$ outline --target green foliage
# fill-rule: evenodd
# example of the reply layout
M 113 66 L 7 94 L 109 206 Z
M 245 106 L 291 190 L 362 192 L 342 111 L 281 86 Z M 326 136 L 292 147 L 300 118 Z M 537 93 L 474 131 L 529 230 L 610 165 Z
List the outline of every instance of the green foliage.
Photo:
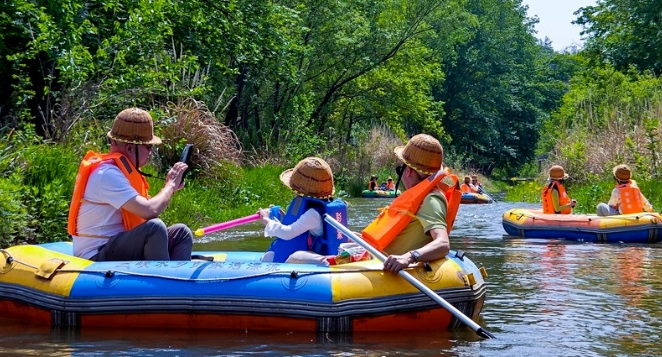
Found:
M 434 98 L 443 103 L 443 108 L 446 115 L 441 119 L 445 130 L 452 139 L 450 144 L 454 149 L 455 159 L 462 167 L 488 174 L 498 167 L 506 172 L 508 176 L 514 175 L 523 165 L 533 159 L 542 121 L 548 112 L 557 106 L 565 88 L 563 81 L 573 66 L 563 66 L 566 62 L 554 55 L 553 51 L 538 44 L 532 35 L 534 21 L 525 17 L 519 2 L 507 2 L 491 0 L 482 0 L 463 4 L 469 15 L 469 21 L 462 22 L 454 31 L 458 33 L 451 48 L 438 54 L 443 64 L 445 80 L 437 85 Z M 448 31 L 444 26 L 436 31 Z
M 39 242 L 47 242 L 67 239 L 66 226 L 68 210 L 79 160 L 67 147 L 56 145 L 32 144 L 23 140 L 30 135 L 28 131 L 16 133 L 0 152 L 0 178 L 3 194 L 8 199 L 3 205 L 0 226 L 4 227 L 0 234 L 0 239 L 5 243 L 20 241 Z
M 506 194 L 505 200 L 509 201 L 526 202 L 541 202 L 541 194 L 543 186 L 542 184 L 536 181 L 527 181 L 514 186 L 508 187 Z
M 562 105 L 545 124 L 544 137 L 540 145 L 551 152 L 550 161 L 564 166 L 569 173 L 579 181 L 586 182 L 602 177 L 611 175 L 610 171 L 613 166 L 620 163 L 627 163 L 637 170 L 643 178 L 657 175 L 659 168 L 660 126 L 659 121 L 662 116 L 662 90 L 661 79 L 649 73 L 640 74 L 633 71 L 622 73 L 609 66 L 599 68 L 590 68 L 574 77 Z
M 20 183 L 18 175 L 14 174 L 9 177 L 0 177 L 0 195 L 3 199 L 0 202 L 0 247 L 5 247 L 20 241 L 28 237 L 28 228 L 29 214 L 23 198 L 25 187 Z
M 626 71 L 633 65 L 640 71 L 652 71 L 658 73 L 662 72 L 662 54 L 659 50 L 662 42 L 662 32 L 660 32 L 660 10 L 662 6 L 662 0 L 639 1 L 635 0 L 601 0 L 596 5 L 581 8 L 575 23 L 583 26 L 587 39 L 585 43 L 585 52 L 598 66 L 602 63 L 609 63 L 619 70 Z

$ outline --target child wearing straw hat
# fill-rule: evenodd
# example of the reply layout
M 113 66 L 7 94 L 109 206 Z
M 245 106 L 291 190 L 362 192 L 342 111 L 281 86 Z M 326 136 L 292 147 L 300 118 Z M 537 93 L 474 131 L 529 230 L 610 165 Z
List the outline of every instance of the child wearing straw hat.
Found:
M 95 261 L 140 260 L 191 260 L 193 234 L 186 225 L 178 224 L 168 227 L 158 217 L 167 207 L 175 192 L 183 187 L 182 178 L 187 168 L 186 163 L 176 163 L 167 174 L 163 188 L 152 198 L 147 192 L 149 187 L 139 168 L 148 162 L 153 146 L 161 143 L 161 139 L 153 135 L 153 122 L 149 113 L 139 108 L 129 108 L 120 112 L 114 120 L 112 128 L 107 134 L 110 144 L 110 154 L 99 154 L 91 151 L 87 153 L 79 168 L 69 213 L 68 232 L 72 235 L 74 255 Z
M 548 214 L 572 214 L 572 210 L 576 205 L 577 201 L 569 198 L 569 197 L 564 186 L 565 181 L 569 176 L 561 165 L 553 165 L 549 170 L 548 183 L 543 189 L 541 193 L 542 199 L 542 205 L 543 213 Z
M 347 238 L 338 233 L 336 229 L 327 225 L 321 218 L 324 213 L 330 214 L 345 226 L 347 222 L 347 205 L 342 199 L 333 199 L 334 191 L 334 183 L 331 168 L 323 159 L 316 157 L 307 157 L 299 162 L 294 168 L 284 171 L 280 176 L 280 181 L 297 194 L 288 207 L 288 211 L 280 220 L 270 216 L 271 209 L 258 209 L 261 220 L 265 225 L 264 237 L 278 237 L 263 256 L 261 261 L 270 262 L 307 263 L 327 264 L 326 255 L 336 255 L 340 244 L 347 242 Z
M 650 212 L 654 211 L 652 205 L 640 191 L 635 181 L 631 179 L 631 172 L 629 167 L 625 164 L 615 165 L 612 171 L 616 184 L 615 188 L 611 192 L 610 200 L 606 203 L 599 203 L 597 207 L 597 216 L 608 216 L 622 214 L 639 213 L 645 211 Z
M 429 189 L 426 185 L 430 177 L 442 170 L 443 149 L 438 140 L 428 134 L 419 134 L 412 137 L 405 146 L 396 147 L 393 152 L 402 164 L 395 169 L 399 176 L 398 182 L 402 181 L 407 191 L 421 193 L 421 203 L 416 210 L 411 212 L 416 218 L 409 221 L 385 247 L 384 252 L 390 254 L 384 262 L 384 270 L 395 274 L 411 264 L 421 261 L 431 261 L 445 257 L 450 251 L 448 232 L 460 202 L 459 191 L 454 201 L 450 202 L 437 185 Z M 441 182 L 451 190 L 460 190 L 456 177 L 445 174 L 441 176 Z M 366 228 L 363 232 L 364 238 L 371 236 L 371 228 L 379 219 Z M 396 205 L 397 198 L 390 205 Z

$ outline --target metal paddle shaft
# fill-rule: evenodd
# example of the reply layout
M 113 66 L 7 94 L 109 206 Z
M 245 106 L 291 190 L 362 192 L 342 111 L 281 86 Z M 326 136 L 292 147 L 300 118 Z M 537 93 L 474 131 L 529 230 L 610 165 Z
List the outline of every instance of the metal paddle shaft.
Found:
M 415 278 L 405 270 L 400 270 L 398 274 L 415 287 L 432 299 L 473 330 L 480 336 L 486 338 L 495 338 L 493 335 L 469 318 L 456 308 L 438 295 L 432 290 Z M 386 256 L 381 252 L 366 242 L 346 227 L 341 224 L 328 214 L 324 214 L 324 220 L 340 231 L 353 241 L 360 245 L 378 259 L 383 262 L 386 260 Z

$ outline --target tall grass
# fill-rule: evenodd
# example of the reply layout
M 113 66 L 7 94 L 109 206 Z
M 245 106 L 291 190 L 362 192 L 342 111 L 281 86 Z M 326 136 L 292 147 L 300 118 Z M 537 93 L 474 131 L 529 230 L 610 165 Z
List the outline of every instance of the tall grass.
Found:
M 176 103 L 169 103 L 162 108 L 162 117 L 158 124 L 158 133 L 165 143 L 158 149 L 158 159 L 155 163 L 159 171 L 164 171 L 178 160 L 185 144 L 194 144 L 191 170 L 203 177 L 214 177 L 216 173 L 215 168 L 224 162 L 231 162 L 237 164 L 244 158 L 241 144 L 232 130 L 219 121 L 204 103 L 189 98 Z
M 396 146 L 404 145 L 403 141 L 386 127 L 382 125 L 372 127 L 364 132 L 357 133 L 353 146 L 342 146 L 338 153 L 327 160 L 332 168 L 337 185 L 343 188 L 352 196 L 360 196 L 361 192 L 366 188 L 371 175 L 377 175 L 380 183 L 390 176 L 396 181 L 395 170 L 397 159 L 393 151 Z
M 641 179 L 659 178 L 662 174 L 661 158 L 662 144 L 660 139 L 662 134 L 662 79 L 649 74 L 621 73 L 609 68 L 596 69 L 574 79 L 569 91 L 564 98 L 564 103 L 558 112 L 554 113 L 551 120 L 546 123 L 541 149 L 551 151 L 549 164 L 561 164 L 577 182 L 586 183 L 611 177 L 611 170 L 616 164 L 628 163 Z

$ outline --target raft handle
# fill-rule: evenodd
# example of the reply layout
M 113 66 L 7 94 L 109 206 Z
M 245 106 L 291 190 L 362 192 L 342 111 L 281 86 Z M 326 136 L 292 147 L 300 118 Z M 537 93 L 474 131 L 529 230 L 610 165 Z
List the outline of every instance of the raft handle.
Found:
M 290 274 L 290 278 L 295 279 L 297 279 L 299 276 L 299 272 L 297 271 L 292 271 Z
M 109 270 L 103 275 L 107 278 L 111 278 L 114 277 L 115 274 L 116 273 L 110 270 Z
M 457 250 L 455 256 L 461 260 L 463 261 L 464 260 L 465 252 L 461 250 Z

